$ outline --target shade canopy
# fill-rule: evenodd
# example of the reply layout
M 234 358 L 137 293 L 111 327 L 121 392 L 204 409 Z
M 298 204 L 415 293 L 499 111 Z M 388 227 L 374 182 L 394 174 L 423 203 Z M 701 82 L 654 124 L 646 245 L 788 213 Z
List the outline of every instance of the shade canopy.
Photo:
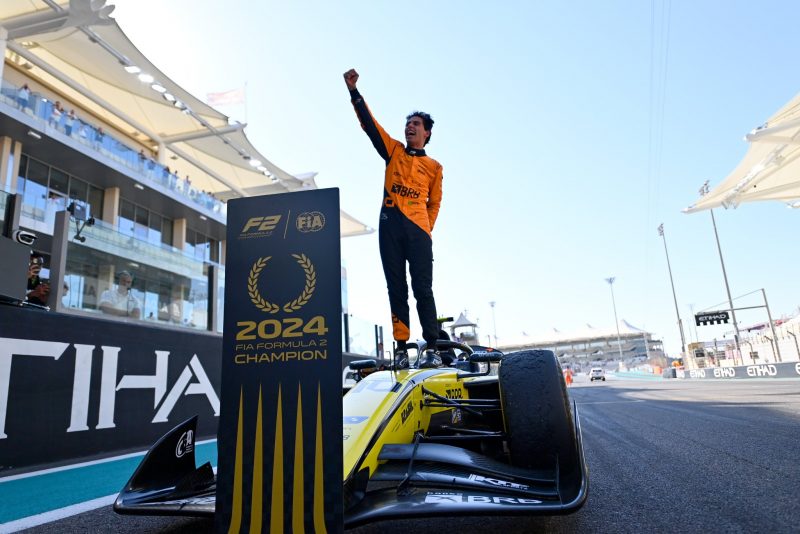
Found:
M 750 144 L 748 151 L 737 167 L 719 184 L 683 211 L 689 213 L 718 207 L 737 208 L 741 203 L 761 201 L 782 201 L 793 207 L 800 207 L 800 94 L 798 94 L 764 124 L 747 135 L 746 139 Z
M 290 174 L 271 162 L 251 144 L 244 132 L 245 125 L 230 119 L 177 84 L 145 57 L 128 38 L 110 14 L 114 8 L 101 0 L 83 0 L 36 2 L 29 0 L 1 0 L 0 5 L 0 29 L 7 31 L 6 61 L 80 106 L 84 113 L 93 115 L 157 154 L 160 161 L 183 176 L 190 175 L 193 185 L 222 199 L 295 191 L 317 188 L 313 174 L 300 176 Z M 368 233 L 373 230 L 342 211 L 342 236 Z

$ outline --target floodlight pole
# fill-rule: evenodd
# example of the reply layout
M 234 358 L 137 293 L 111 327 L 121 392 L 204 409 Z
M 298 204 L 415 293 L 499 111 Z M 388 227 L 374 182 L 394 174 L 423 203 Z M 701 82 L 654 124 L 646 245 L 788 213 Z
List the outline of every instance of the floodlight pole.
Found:
M 686 355 L 686 345 L 683 327 L 678 307 L 674 285 L 665 236 L 663 223 L 658 226 L 658 232 L 664 243 L 665 252 L 668 268 L 674 303 L 681 340 L 681 354 Z
M 713 209 L 709 209 L 711 215 L 713 228 L 721 264 L 722 268 L 723 276 L 727 292 L 732 319 L 734 324 L 736 353 L 741 362 L 740 335 L 739 330 L 731 295 L 723 258 L 713 211 Z M 709 192 L 708 181 L 706 181 L 701 188 L 699 192 L 703 196 Z
M 798 358 L 800 358 L 800 346 L 798 343 L 797 339 L 797 335 L 791 331 L 787 330 L 787 333 L 793 337 L 795 346 L 796 346 L 796 350 L 798 355 Z
M 694 342 L 697 343 L 698 339 L 696 325 L 692 326 L 691 322 L 689 327 L 693 328 L 693 332 Z M 690 309 L 690 315 L 693 319 L 694 315 L 694 303 L 692 303 L 688 305 Z
M 761 290 L 765 305 L 767 313 L 771 331 L 773 336 L 775 348 L 774 348 L 777 359 L 778 362 L 782 362 L 782 359 L 780 351 L 778 338 L 775 331 L 774 324 L 767 301 L 765 290 L 762 288 Z
M 494 310 L 496 302 L 494 301 L 490 301 L 489 304 L 491 308 L 492 312 L 493 325 L 494 341 L 494 348 L 497 348 L 498 344 L 497 336 L 496 331 L 495 310 Z
M 612 302 L 614 313 L 618 344 L 618 349 L 620 361 L 624 360 L 623 359 L 621 348 L 621 340 L 619 330 L 619 325 L 618 321 L 614 295 L 613 288 L 613 284 L 615 280 L 615 277 L 609 277 L 604 280 L 609 284 L 611 290 Z

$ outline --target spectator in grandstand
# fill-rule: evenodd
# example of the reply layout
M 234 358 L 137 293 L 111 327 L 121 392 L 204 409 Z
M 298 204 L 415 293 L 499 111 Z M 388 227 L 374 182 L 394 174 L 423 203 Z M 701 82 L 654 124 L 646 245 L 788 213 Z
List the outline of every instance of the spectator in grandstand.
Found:
M 61 105 L 60 101 L 56 101 L 51 111 L 49 119 L 49 123 L 51 127 L 56 128 L 59 126 L 64 111 Z
M 132 293 L 131 288 L 133 281 L 133 277 L 129 271 L 121 271 L 117 276 L 117 287 L 108 289 L 103 292 L 100 299 L 99 307 L 101 311 L 107 314 L 124 317 L 140 318 L 141 313 L 141 307 L 138 300 Z
M 168 166 L 163 166 L 161 169 L 161 180 L 160 180 L 162 184 L 168 187 L 170 187 L 170 177 L 171 175 L 170 170 Z
M 139 153 L 138 154 L 138 167 L 140 171 L 143 171 L 147 157 L 145 154 L 143 149 L 140 149 Z
M 98 127 L 94 132 L 93 142 L 93 146 L 95 150 L 99 150 L 103 142 L 105 135 L 104 131 L 102 127 Z
M 27 108 L 31 92 L 27 83 L 18 90 L 17 95 L 17 101 L 20 109 Z
M 66 136 L 71 136 L 74 127 L 77 126 L 77 117 L 75 113 L 74 109 L 72 109 L 67 116 L 64 124 Z
M 147 158 L 146 163 L 147 171 L 148 175 L 152 176 L 156 168 L 156 162 L 155 160 L 152 156 Z

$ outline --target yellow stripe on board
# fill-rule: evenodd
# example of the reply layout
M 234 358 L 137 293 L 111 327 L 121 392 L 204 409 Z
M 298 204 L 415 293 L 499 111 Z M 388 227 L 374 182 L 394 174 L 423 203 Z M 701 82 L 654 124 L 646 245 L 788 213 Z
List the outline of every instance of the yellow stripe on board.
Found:
M 321 395 L 319 381 L 318 383 L 317 412 L 316 421 L 315 469 L 314 488 L 314 509 L 313 513 L 314 519 L 314 528 L 316 533 L 327 533 L 324 516 L 324 492 L 323 457 L 322 427 L 321 406 Z
M 237 432 L 235 452 L 234 477 L 233 484 L 233 497 L 231 517 L 231 521 L 229 527 L 229 534 L 238 534 L 241 528 L 242 514 L 242 483 L 243 461 L 243 450 L 242 446 L 243 436 L 243 392 L 240 387 L 240 399 L 237 428 Z
M 277 533 L 283 532 L 284 528 L 284 501 L 283 497 L 284 487 L 283 452 L 282 404 L 281 395 L 281 386 L 279 385 L 276 420 L 275 426 L 276 430 L 274 447 L 273 460 L 272 495 L 270 514 L 270 532 Z
M 303 459 L 303 434 L 302 411 L 302 386 L 298 382 L 298 391 L 295 442 L 294 458 L 293 489 L 293 532 L 302 534 L 305 530 L 304 519 L 304 482 Z
M 260 386 L 259 391 L 254 446 L 253 469 L 252 494 L 250 521 L 250 534 L 260 534 L 262 527 L 263 487 L 263 436 L 262 413 L 262 392 Z

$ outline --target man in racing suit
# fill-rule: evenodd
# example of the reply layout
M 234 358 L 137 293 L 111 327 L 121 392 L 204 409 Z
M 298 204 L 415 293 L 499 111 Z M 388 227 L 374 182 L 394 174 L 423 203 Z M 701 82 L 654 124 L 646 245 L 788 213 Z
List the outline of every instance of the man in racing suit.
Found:
M 406 145 L 391 138 L 374 118 L 357 88 L 358 73 L 352 68 L 343 75 L 358 119 L 377 151 L 386 163 L 383 202 L 380 215 L 379 234 L 379 245 L 382 263 L 388 289 L 393 328 L 393 336 L 397 343 L 397 351 L 404 351 L 406 342 L 410 336 L 409 321 L 408 286 L 406 278 L 406 263 L 408 261 L 412 287 L 424 339 L 429 350 L 435 351 L 439 330 L 432 286 L 432 231 L 439 211 L 442 195 L 442 165 L 425 154 L 424 147 L 430 139 L 433 120 L 427 113 L 415 112 L 408 116 L 405 129 Z

